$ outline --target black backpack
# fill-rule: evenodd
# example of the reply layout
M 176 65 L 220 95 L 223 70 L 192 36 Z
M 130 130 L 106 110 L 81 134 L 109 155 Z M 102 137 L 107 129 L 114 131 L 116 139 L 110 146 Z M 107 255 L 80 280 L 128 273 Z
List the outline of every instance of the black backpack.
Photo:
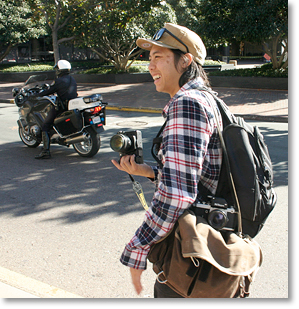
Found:
M 273 187 L 273 169 L 269 153 L 262 134 L 257 126 L 253 127 L 244 121 L 243 117 L 237 117 L 232 114 L 224 102 L 209 88 L 204 87 L 198 90 L 206 91 L 211 94 L 216 102 L 222 117 L 223 128 L 222 137 L 223 159 L 219 179 L 218 186 L 214 197 L 225 199 L 229 207 L 233 206 L 235 210 L 240 209 L 241 215 L 238 219 L 238 226 L 235 230 L 254 238 L 262 228 L 268 216 L 275 206 L 277 201 L 277 197 Z M 156 155 L 162 141 L 161 134 L 166 124 L 165 122 L 154 139 L 152 149 L 152 155 L 162 169 L 162 163 Z M 197 190 L 201 193 L 200 199 L 205 202 L 209 201 L 212 193 L 199 182 Z M 214 106 L 207 94 L 206 99 Z
M 222 143 L 223 151 L 223 157 L 219 183 L 215 196 L 224 198 L 228 203 L 228 205 L 233 205 L 235 209 L 238 209 L 238 203 L 241 211 L 242 233 L 254 238 L 262 228 L 268 216 L 275 206 L 277 201 L 277 197 L 273 187 L 273 169 L 269 153 L 262 134 L 257 126 L 253 127 L 245 122 L 243 118 L 234 116 L 223 101 L 217 97 L 216 93 L 212 92 L 209 88 L 204 88 L 200 90 L 206 91 L 212 95 L 216 102 L 222 117 L 223 129 L 222 133 L 224 145 Z

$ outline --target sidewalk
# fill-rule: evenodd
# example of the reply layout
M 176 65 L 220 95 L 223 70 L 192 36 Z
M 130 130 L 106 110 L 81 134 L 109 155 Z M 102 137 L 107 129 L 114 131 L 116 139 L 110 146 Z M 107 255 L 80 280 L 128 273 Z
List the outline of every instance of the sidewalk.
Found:
M 251 119 L 261 121 L 265 121 L 288 122 L 288 91 L 259 89 L 221 88 L 216 87 L 212 90 L 218 92 L 219 96 L 229 107 L 234 114 L 239 115 L 247 119 Z M 83 96 L 95 93 L 102 93 L 104 102 L 109 102 L 107 110 L 112 109 L 129 109 L 156 112 L 160 112 L 169 100 L 169 95 L 164 93 L 157 93 L 154 83 L 148 82 L 147 83 L 127 84 L 115 85 L 117 84 L 78 84 L 78 95 Z M 8 83 L 0 82 L 0 103 L 13 103 L 11 90 L 15 87 L 20 87 L 23 83 Z
M 3 298 L 82 298 L 81 296 L 65 291 L 61 289 L 36 280 L 15 272 L 2 267 L 0 267 L 0 299 Z
M 30 293 L 26 292 L 22 290 L 11 286 L 0 281 L 0 298 L 38 298 L 38 297 Z

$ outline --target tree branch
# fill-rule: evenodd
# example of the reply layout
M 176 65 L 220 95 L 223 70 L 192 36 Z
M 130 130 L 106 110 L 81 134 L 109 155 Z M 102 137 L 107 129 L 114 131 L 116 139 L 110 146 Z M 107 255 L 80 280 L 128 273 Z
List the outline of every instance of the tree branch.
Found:
M 60 13 L 61 9 L 61 5 L 59 1 L 56 9 L 56 15 L 55 22 L 53 24 L 53 28 L 58 30 Z
M 109 59 L 104 55 L 100 52 L 94 48 L 92 47 L 89 48 L 99 56 L 105 60 L 110 61 L 112 60 L 110 59 Z
M 70 18 L 72 16 L 68 16 L 62 24 L 57 27 L 57 31 L 58 30 L 64 27 Z
M 57 42 L 59 44 L 64 43 L 62 42 L 70 41 L 76 38 L 74 37 L 76 36 L 71 36 L 73 37 L 59 39 Z

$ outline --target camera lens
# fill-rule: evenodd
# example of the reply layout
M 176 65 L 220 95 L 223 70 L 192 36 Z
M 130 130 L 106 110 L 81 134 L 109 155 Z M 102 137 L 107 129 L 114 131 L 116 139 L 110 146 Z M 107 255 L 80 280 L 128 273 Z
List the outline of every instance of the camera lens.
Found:
M 223 211 L 219 210 L 214 210 L 210 212 L 208 216 L 208 221 L 210 225 L 214 228 L 218 230 L 222 229 L 226 224 L 227 222 L 227 216 Z
M 117 134 L 113 136 L 110 141 L 110 146 L 114 151 L 119 152 L 123 152 L 129 149 L 130 149 L 132 143 L 129 137 L 122 134 Z

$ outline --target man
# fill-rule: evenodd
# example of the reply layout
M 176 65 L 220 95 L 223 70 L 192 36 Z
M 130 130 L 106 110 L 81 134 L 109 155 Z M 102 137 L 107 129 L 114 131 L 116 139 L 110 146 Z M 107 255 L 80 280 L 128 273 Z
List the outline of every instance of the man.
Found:
M 138 295 L 142 291 L 141 274 L 146 268 L 146 259 L 151 246 L 165 236 L 172 228 L 180 215 L 205 193 L 198 191 L 198 182 L 202 184 L 205 189 L 213 194 L 216 190 L 222 161 L 222 152 L 215 118 L 212 107 L 199 89 L 203 86 L 209 86 L 208 80 L 202 67 L 206 54 L 205 46 L 198 35 L 192 31 L 182 26 L 166 23 L 154 36 L 152 40 L 146 39 L 138 39 L 136 43 L 139 47 L 150 51 L 150 58 L 149 71 L 154 80 L 157 91 L 168 93 L 171 98 L 162 113 L 167 123 L 162 132 L 162 141 L 158 155 L 158 161 L 163 166 L 151 167 L 145 164 L 136 164 L 133 156 L 123 156 L 118 164 L 115 160 L 111 161 L 117 168 L 130 174 L 148 177 L 156 183 L 156 189 L 149 209 L 145 215 L 144 221 L 131 240 L 126 246 L 121 257 L 121 261 L 124 265 L 129 266 L 133 284 Z M 154 293 L 156 297 L 182 297 L 169 287 L 156 281 Z M 219 120 L 221 118 L 218 110 Z
M 53 124 L 55 118 L 67 108 L 67 104 L 68 100 L 76 98 L 78 96 L 77 91 L 77 84 L 74 78 L 70 75 L 71 65 L 68 61 L 64 60 L 59 60 L 54 67 L 56 74 L 57 78 L 52 84 L 49 89 L 43 91 L 35 95 L 39 97 L 44 96 L 50 95 L 56 93 L 61 104 L 58 104 L 58 108 L 54 106 L 52 106 L 42 126 L 42 130 L 43 148 L 41 152 L 34 158 L 39 159 L 47 159 L 51 158 L 50 149 L 50 139 L 49 132 Z

